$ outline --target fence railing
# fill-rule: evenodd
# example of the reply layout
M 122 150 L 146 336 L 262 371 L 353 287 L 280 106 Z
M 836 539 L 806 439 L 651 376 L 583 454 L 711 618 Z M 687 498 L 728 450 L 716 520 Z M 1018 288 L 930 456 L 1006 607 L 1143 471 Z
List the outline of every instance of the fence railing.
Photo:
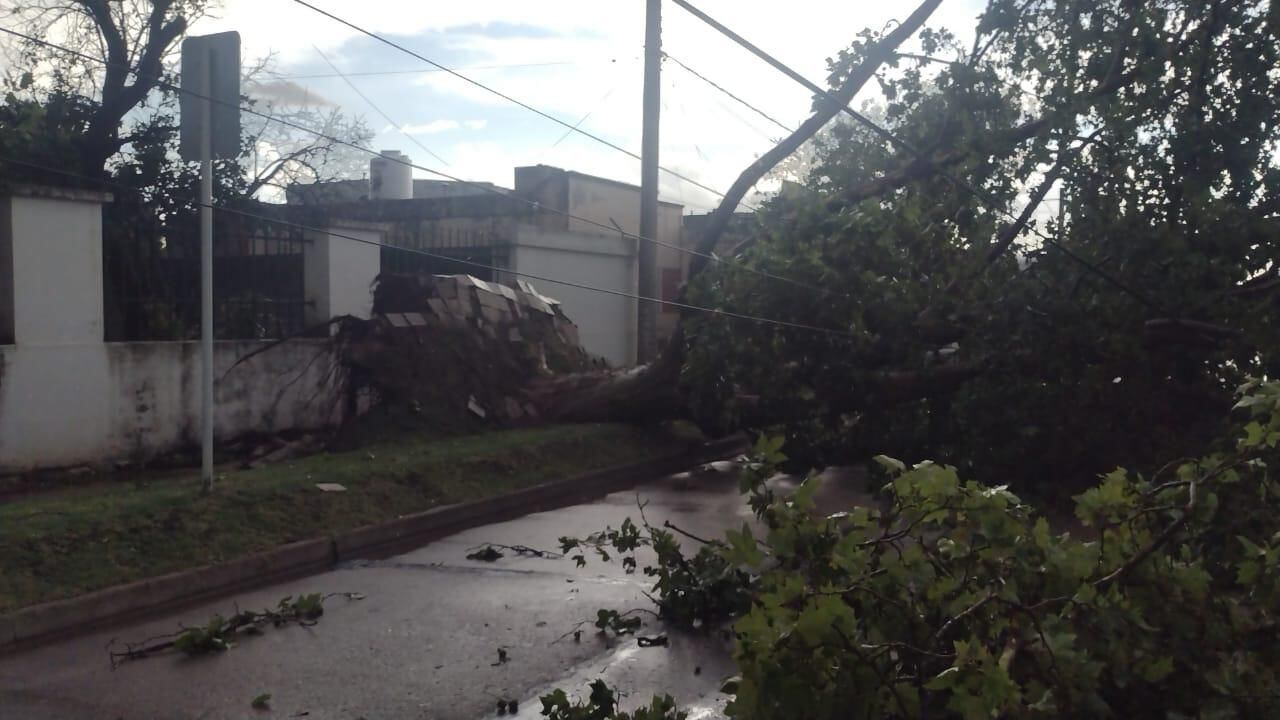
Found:
M 499 239 L 498 234 L 488 228 L 457 227 L 446 224 L 423 223 L 416 226 L 400 226 L 393 229 L 381 251 L 381 267 L 383 272 L 397 274 L 468 274 L 486 281 L 498 281 L 497 272 L 483 267 L 508 269 L 510 265 L 509 243 Z
M 134 224 L 108 217 L 103 236 L 105 335 L 107 341 L 193 340 L 200 336 L 200 268 L 198 227 L 194 217 L 183 218 L 184 222 L 141 222 Z M 214 332 L 217 339 L 260 339 L 288 337 L 299 333 L 305 326 L 304 248 L 308 244 L 301 229 L 274 223 L 249 223 L 239 217 L 214 215 Z

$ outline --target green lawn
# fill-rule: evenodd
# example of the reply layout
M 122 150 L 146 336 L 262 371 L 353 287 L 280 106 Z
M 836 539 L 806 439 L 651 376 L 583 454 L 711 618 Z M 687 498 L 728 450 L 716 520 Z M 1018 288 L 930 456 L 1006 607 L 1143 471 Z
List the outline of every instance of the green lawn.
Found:
M 72 488 L 0 504 L 0 612 L 191 567 L 224 561 L 271 547 L 373 523 L 451 503 L 478 499 L 593 470 L 673 452 L 687 446 L 687 438 L 620 425 L 572 425 L 503 431 L 455 437 L 404 437 L 348 452 L 317 455 L 221 476 L 213 494 L 201 493 L 197 477 L 140 475 L 126 481 Z M 324 493 L 314 487 L 319 481 L 345 484 L 349 491 Z

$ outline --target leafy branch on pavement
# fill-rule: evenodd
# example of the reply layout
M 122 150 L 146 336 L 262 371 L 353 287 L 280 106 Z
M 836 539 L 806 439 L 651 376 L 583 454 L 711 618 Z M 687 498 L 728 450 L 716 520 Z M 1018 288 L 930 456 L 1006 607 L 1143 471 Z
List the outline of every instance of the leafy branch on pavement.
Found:
M 557 643 L 572 635 L 575 642 L 580 642 L 581 638 L 582 627 L 590 623 L 596 628 L 599 634 L 607 637 L 610 632 L 616 637 L 633 634 L 643 625 L 643 621 L 635 614 L 646 613 L 660 618 L 659 614 L 647 608 L 635 608 L 621 612 L 610 609 L 599 609 L 595 620 L 583 620 L 578 622 L 568 631 L 555 640 L 551 644 Z
M 779 440 L 762 439 L 743 482 L 764 534 L 758 540 L 747 526 L 687 557 L 678 546 L 665 548 L 647 574 L 660 578 L 653 597 L 664 617 L 674 608 L 715 609 L 733 622 L 737 671 L 726 713 L 740 719 L 871 717 L 883 718 L 1269 717 L 1280 709 L 1280 485 L 1271 470 L 1280 460 L 1280 382 L 1251 381 L 1239 389 L 1236 410 L 1249 415 L 1210 455 L 1179 461 L 1149 476 L 1117 469 L 1075 498 L 1075 515 L 1084 533 L 1053 533 L 1049 521 L 1005 487 L 961 480 L 957 469 L 927 461 L 911 465 L 886 456 L 877 457 L 889 501 L 884 510 L 862 507 L 825 515 L 815 505 L 816 478 L 807 479 L 791 496 L 776 496 L 764 481 L 784 458 Z M 666 543 L 663 530 L 643 523 L 594 535 L 605 550 Z M 553 694 L 550 717 L 615 717 L 605 695 L 585 713 Z M 723 597 L 742 598 L 742 605 L 711 602 Z
M 678 710 L 675 701 L 670 695 L 654 696 L 649 706 L 639 708 L 632 713 L 618 711 L 618 693 L 601 680 L 597 679 L 590 684 L 590 692 L 586 700 L 571 701 L 563 690 L 557 689 L 540 698 L 542 705 L 541 715 L 551 720 L 686 720 L 687 714 Z
M 466 559 L 492 562 L 504 557 L 503 550 L 513 553 L 520 556 L 553 559 L 561 559 L 563 555 L 550 551 L 541 550 L 523 545 L 507 545 L 487 542 L 467 549 Z
M 635 553 L 641 547 L 650 548 L 656 555 L 656 563 L 643 567 L 643 574 L 654 579 L 651 596 L 659 608 L 658 617 L 685 629 L 705 628 L 745 609 L 748 601 L 747 589 L 753 584 L 751 577 L 724 561 L 721 552 L 727 546 L 721 541 L 703 540 L 669 523 L 660 528 L 650 524 L 645 514 L 645 504 L 636 498 L 641 521 L 639 526 L 627 517 L 617 530 L 611 527 L 583 538 L 560 537 L 560 545 L 566 556 L 574 550 L 581 551 L 571 557 L 580 568 L 586 565 L 586 552 L 594 552 L 603 562 L 609 562 L 617 554 L 627 574 L 637 569 Z M 700 549 L 688 558 L 682 551 L 676 533 L 700 542 Z M 731 535 L 730 541 L 742 539 Z
M 339 592 L 326 595 L 316 593 L 283 597 L 274 609 L 241 611 L 237 606 L 229 617 L 215 615 L 202 625 L 185 627 L 173 633 L 151 637 L 138 642 L 123 643 L 123 649 L 116 649 L 116 638 L 112 639 L 107 648 L 112 670 L 127 661 L 140 659 L 170 650 L 176 650 L 188 656 L 201 655 L 225 651 L 233 647 L 237 637 L 261 634 L 266 626 L 278 628 L 292 623 L 306 627 L 315 625 L 324 612 L 324 603 L 331 598 L 340 597 L 353 601 L 365 599 L 359 592 Z

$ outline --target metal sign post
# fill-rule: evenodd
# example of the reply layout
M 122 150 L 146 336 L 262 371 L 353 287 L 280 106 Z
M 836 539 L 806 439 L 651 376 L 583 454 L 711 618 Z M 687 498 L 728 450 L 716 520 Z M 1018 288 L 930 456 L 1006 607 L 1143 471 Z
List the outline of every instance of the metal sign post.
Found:
M 186 38 L 182 47 L 182 74 L 180 106 L 181 130 L 180 152 L 184 160 L 200 162 L 201 351 L 201 417 L 202 481 L 206 490 L 212 490 L 214 480 L 213 461 L 214 410 L 213 375 L 213 158 L 237 158 L 240 144 L 240 37 L 236 32 Z
M 659 207 L 658 200 L 659 143 L 661 99 L 661 0 L 647 0 L 642 131 L 640 216 L 637 250 L 638 270 L 637 276 L 638 294 L 646 298 L 658 299 L 660 295 L 657 278 L 657 247 Z M 657 353 L 657 318 L 660 307 L 652 300 L 638 300 L 637 305 L 637 364 L 654 363 Z

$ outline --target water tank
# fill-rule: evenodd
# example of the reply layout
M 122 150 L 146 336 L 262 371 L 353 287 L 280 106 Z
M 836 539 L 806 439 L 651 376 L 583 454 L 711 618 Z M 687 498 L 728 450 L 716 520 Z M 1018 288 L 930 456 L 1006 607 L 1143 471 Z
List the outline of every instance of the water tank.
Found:
M 413 198 L 413 178 L 408 156 L 396 150 L 382 150 L 379 157 L 371 158 L 369 179 L 370 187 L 369 198 L 374 199 L 385 199 L 389 200 L 408 199 Z

